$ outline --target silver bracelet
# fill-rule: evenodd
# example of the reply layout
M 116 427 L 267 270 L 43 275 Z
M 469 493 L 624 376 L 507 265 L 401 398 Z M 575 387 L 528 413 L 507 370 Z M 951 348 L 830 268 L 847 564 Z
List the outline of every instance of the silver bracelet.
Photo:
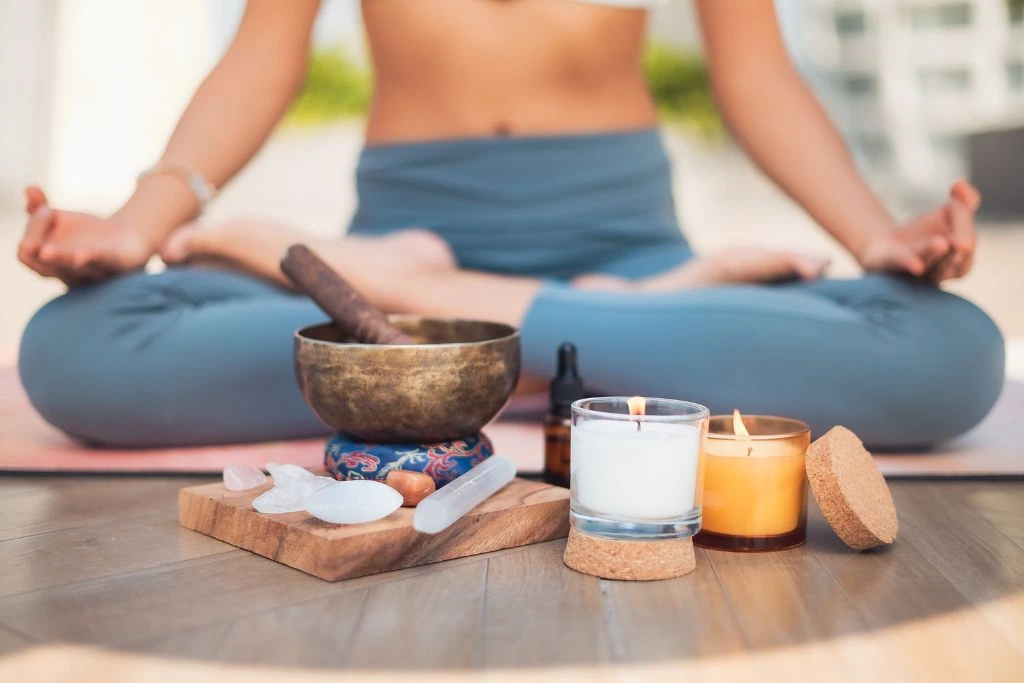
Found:
M 137 178 L 137 183 L 148 175 L 161 174 L 170 174 L 178 177 L 184 181 L 196 199 L 198 204 L 197 216 L 202 214 L 211 200 L 216 196 L 217 190 L 215 186 L 207 181 L 199 174 L 183 166 L 161 160 L 139 174 Z

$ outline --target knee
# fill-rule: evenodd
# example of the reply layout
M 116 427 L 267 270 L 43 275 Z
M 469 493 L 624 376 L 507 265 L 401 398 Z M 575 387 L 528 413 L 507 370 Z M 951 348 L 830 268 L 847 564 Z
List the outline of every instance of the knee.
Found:
M 75 347 L 82 342 L 82 330 L 76 329 L 80 311 L 76 309 L 81 297 L 73 291 L 48 303 L 32 317 L 22 335 L 18 359 L 18 368 L 21 382 L 32 405 L 46 421 L 73 436 L 83 438 L 88 432 L 88 399 L 85 395 L 83 375 L 89 368 L 75 366 L 71 359 L 79 355 Z
M 978 424 L 993 408 L 1002 391 L 1005 379 L 1005 343 L 1001 332 L 993 320 L 983 311 L 972 303 L 951 294 L 945 294 L 946 305 L 950 310 L 951 329 L 949 333 L 950 343 L 954 350 L 949 356 L 951 362 L 961 366 L 949 391 L 961 394 L 957 401 L 964 414 L 960 420 L 953 420 L 954 435 L 964 433 Z
M 125 390 L 133 380 L 133 371 L 122 362 L 126 355 L 124 345 L 118 343 L 119 331 L 139 326 L 138 315 L 144 315 L 143 309 L 130 311 L 122 306 L 126 301 L 126 292 L 135 287 L 128 277 L 120 280 L 72 290 L 48 303 L 31 318 L 22 335 L 18 360 L 19 377 L 31 404 L 46 421 L 74 438 L 90 444 L 117 447 L 129 446 L 130 433 L 122 425 L 130 408 L 131 398 L 126 399 Z
M 908 316 L 907 347 L 909 358 L 909 375 L 905 380 L 909 391 L 897 392 L 905 397 L 904 414 L 907 418 L 907 432 L 898 445 L 925 445 L 959 436 L 976 426 L 993 408 L 1002 390 L 1005 374 L 1005 349 L 1002 335 L 993 320 L 975 305 L 957 296 L 935 289 L 918 293 L 913 304 L 916 315 Z M 892 415 L 898 421 L 902 416 Z

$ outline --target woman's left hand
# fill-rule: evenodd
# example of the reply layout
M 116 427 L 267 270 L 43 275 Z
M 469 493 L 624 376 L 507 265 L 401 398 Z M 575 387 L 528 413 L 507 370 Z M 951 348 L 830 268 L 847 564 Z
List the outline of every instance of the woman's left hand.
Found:
M 866 270 L 907 273 L 936 283 L 965 276 L 972 268 L 976 243 L 974 215 L 980 203 L 980 193 L 965 180 L 959 180 L 951 187 L 949 200 L 941 206 L 909 221 L 891 232 L 868 243 L 857 258 Z

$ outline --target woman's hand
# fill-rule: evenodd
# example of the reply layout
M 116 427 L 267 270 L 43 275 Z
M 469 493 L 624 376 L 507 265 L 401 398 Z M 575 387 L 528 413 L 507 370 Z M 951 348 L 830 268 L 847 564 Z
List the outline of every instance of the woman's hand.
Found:
M 906 273 L 938 283 L 948 279 L 963 277 L 972 268 L 976 241 L 974 215 L 980 203 L 980 195 L 974 187 L 964 180 L 959 180 L 951 187 L 949 200 L 940 207 L 909 221 L 899 228 L 870 242 L 861 250 L 858 259 L 865 270 Z
M 18 249 L 18 257 L 27 266 L 41 275 L 58 278 L 70 286 L 108 278 L 116 274 L 142 268 L 155 251 L 155 247 L 142 232 L 123 225 L 112 219 L 105 219 L 88 214 L 56 210 L 49 207 L 45 194 L 37 187 L 31 186 L 26 189 L 26 211 L 29 217 L 24 234 Z

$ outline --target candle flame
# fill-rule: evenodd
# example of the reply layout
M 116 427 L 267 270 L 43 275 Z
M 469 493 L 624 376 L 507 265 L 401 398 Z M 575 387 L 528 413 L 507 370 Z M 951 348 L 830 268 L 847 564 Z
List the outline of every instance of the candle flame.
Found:
M 639 396 L 634 396 L 626 400 L 630 416 L 642 416 L 646 414 L 646 398 Z
M 744 423 L 740 411 L 734 408 L 733 417 L 734 434 L 738 436 L 749 437 L 750 434 Z

